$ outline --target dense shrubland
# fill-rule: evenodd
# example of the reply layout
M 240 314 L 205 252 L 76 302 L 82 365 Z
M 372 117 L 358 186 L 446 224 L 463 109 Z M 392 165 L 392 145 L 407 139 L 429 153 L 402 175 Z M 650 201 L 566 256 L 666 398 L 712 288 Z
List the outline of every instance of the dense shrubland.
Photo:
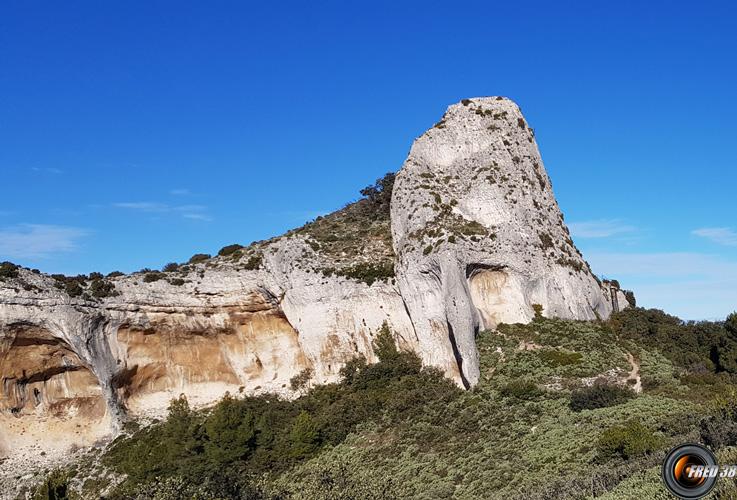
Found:
M 415 355 L 398 351 L 387 327 L 374 338 L 379 362 L 370 366 L 360 357 L 345 365 L 340 383 L 309 388 L 307 373 L 292 380 L 303 395 L 292 402 L 267 396 L 226 395 L 214 408 L 194 411 L 183 397 L 172 401 L 168 419 L 120 437 L 103 452 L 100 463 L 124 481 L 111 491 L 108 498 L 298 498 L 302 499 L 373 498 L 591 498 L 663 498 L 657 469 L 667 448 L 684 441 L 704 441 L 722 457 L 737 459 L 737 406 L 731 347 L 735 339 L 737 315 L 722 323 L 686 323 L 658 311 L 638 309 L 617 313 L 609 322 L 576 322 L 538 318 L 528 325 L 501 325 L 497 331 L 478 334 L 482 380 L 471 391 L 461 391 L 434 370 L 423 368 Z M 75 483 L 89 495 L 102 488 L 95 465 L 77 466 Z M 631 369 L 629 359 L 638 360 L 644 390 L 636 395 L 625 380 Z M 733 483 L 719 485 L 723 497 L 735 493 Z

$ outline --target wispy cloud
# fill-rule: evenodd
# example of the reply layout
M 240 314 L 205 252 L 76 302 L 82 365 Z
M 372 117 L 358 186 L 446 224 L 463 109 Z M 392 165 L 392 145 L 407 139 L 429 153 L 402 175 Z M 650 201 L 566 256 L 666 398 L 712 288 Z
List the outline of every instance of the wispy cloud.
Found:
M 214 220 L 206 213 L 208 209 L 205 205 L 172 205 L 164 203 L 144 201 L 145 202 L 126 202 L 114 203 L 113 206 L 117 208 L 132 210 L 147 213 L 165 214 L 167 213 L 180 215 L 184 218 L 192 220 L 209 221 Z
M 715 243 L 728 246 L 737 246 L 737 232 L 736 232 L 730 228 L 724 227 L 716 227 L 712 228 L 702 228 L 692 231 L 692 234 L 710 240 Z
M 189 189 L 182 188 L 178 188 L 176 189 L 171 189 L 169 193 L 174 196 L 186 196 L 191 194 L 191 193 Z
M 114 207 L 141 211 L 148 212 L 163 212 L 170 211 L 170 207 L 166 204 L 153 202 L 123 202 L 119 203 L 115 203 Z
M 48 174 L 59 175 L 64 173 L 64 171 L 58 168 L 52 168 L 54 167 L 48 168 L 32 167 L 31 170 L 38 173 L 43 173 Z
M 594 253 L 585 255 L 595 272 L 610 278 L 619 279 L 624 287 L 634 289 L 639 304 L 648 307 L 657 307 L 686 319 L 722 319 L 737 308 L 737 261 L 715 255 L 689 252 L 671 253 Z
M 214 220 L 209 216 L 204 214 L 192 213 L 185 213 L 184 212 L 183 217 L 188 219 L 204 221 L 208 222 Z
M 635 231 L 636 227 L 624 223 L 620 220 L 616 219 L 604 219 L 598 220 L 575 222 L 569 223 L 568 226 L 573 236 L 580 238 L 604 238 Z
M 22 224 L 0 230 L 0 256 L 11 259 L 24 258 L 46 258 L 58 253 L 71 252 L 78 248 L 78 240 L 89 234 L 87 230 L 75 227 L 34 224 Z

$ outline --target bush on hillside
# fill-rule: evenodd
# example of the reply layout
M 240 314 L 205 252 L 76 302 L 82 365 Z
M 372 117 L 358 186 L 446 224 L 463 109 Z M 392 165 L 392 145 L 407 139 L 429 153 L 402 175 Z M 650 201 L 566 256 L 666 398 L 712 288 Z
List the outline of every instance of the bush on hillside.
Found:
M 734 446 L 737 442 L 737 407 L 733 404 L 720 409 L 712 415 L 703 418 L 700 422 L 699 431 L 702 442 L 713 449 L 719 449 L 728 446 Z
M 149 283 L 158 281 L 164 278 L 163 274 L 159 272 L 149 272 L 144 275 L 143 280 L 145 283 Z
M 170 262 L 163 266 L 162 271 L 163 272 L 174 272 L 178 270 L 179 268 L 179 264 L 174 262 Z
M 380 209 L 388 212 L 395 180 L 395 173 L 389 172 L 383 177 L 379 179 L 372 185 L 368 186 L 360 191 L 360 194 L 366 198 L 369 202 Z
M 190 264 L 194 264 L 204 262 L 211 258 L 211 254 L 195 254 L 189 259 L 188 263 Z
M 219 256 L 227 256 L 231 255 L 244 248 L 242 245 L 238 244 L 231 244 L 233 245 L 228 245 L 220 249 L 218 253 Z
M 68 500 L 73 497 L 69 483 L 71 477 L 67 472 L 60 469 L 58 469 L 51 472 L 35 490 L 32 499 L 35 500 Z
M 94 279 L 89 286 L 89 290 L 92 296 L 96 298 L 102 298 L 114 296 L 119 294 L 115 290 L 115 285 L 107 280 L 101 279 Z
M 640 423 L 636 421 L 630 421 L 625 424 L 612 427 L 606 430 L 601 434 L 597 444 L 597 448 L 600 458 L 606 458 L 619 457 L 625 459 L 629 459 L 652 453 L 665 445 L 664 440 Z
M 390 261 L 377 263 L 362 263 L 347 267 L 342 269 L 334 270 L 335 274 L 357 280 L 365 283 L 370 286 L 377 281 L 384 281 L 395 276 L 394 266 L 393 262 Z
M 534 382 L 527 380 L 515 380 L 503 386 L 500 390 L 501 395 L 508 398 L 514 398 L 522 400 L 529 400 L 536 399 L 544 393 Z
M 243 269 L 248 270 L 257 270 L 261 266 L 262 262 L 262 254 L 257 254 L 250 257 L 243 266 Z
M 15 278 L 18 276 L 18 272 L 19 266 L 7 261 L 0 263 L 0 279 L 9 278 Z
M 55 287 L 63 291 L 71 297 L 81 297 L 84 293 L 84 288 L 87 284 L 87 276 L 82 275 L 72 276 L 67 276 L 60 274 L 55 274 L 50 276 L 55 280 Z
M 571 394 L 570 407 L 572 411 L 579 412 L 585 410 L 590 410 L 618 405 L 623 403 L 633 398 L 635 394 L 632 390 L 615 385 L 601 384 L 595 384 L 590 387 L 586 387 L 574 390 Z

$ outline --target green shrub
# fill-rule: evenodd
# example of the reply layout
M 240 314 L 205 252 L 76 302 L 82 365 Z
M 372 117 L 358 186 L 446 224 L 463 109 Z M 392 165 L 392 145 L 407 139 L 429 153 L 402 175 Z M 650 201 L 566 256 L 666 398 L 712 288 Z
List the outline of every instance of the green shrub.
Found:
M 304 388 L 309 382 L 313 375 L 313 370 L 310 368 L 306 368 L 290 379 L 290 388 L 294 391 Z
M 262 263 L 262 259 L 263 259 L 261 254 L 255 254 L 248 259 L 243 266 L 243 269 L 248 270 L 256 270 L 260 268 Z
M 185 284 L 185 280 L 181 278 L 173 278 L 169 280 L 169 283 L 174 286 L 182 286 Z
M 532 308 L 534 312 L 534 318 L 535 320 L 539 320 L 543 318 L 543 306 L 540 304 L 532 304 Z
M 126 275 L 125 274 L 119 271 L 114 271 L 107 274 L 108 279 L 109 278 L 111 278 L 118 277 Z
M 334 271 L 336 274 L 363 282 L 370 286 L 377 281 L 384 281 L 395 276 L 394 266 L 393 262 L 386 261 L 377 263 L 364 263 L 358 264 Z
M 101 273 L 97 272 L 91 272 L 89 275 L 89 280 L 95 281 L 93 280 L 99 280 L 103 279 L 104 276 Z
M 115 285 L 107 280 L 101 279 L 94 279 L 89 286 L 89 290 L 93 297 L 98 298 L 102 298 L 114 296 L 119 294 L 115 290 Z
M 79 282 L 75 281 L 67 281 L 64 288 L 65 292 L 71 297 L 78 297 L 83 295 L 84 291 L 82 287 Z
M 244 459 L 256 448 L 256 431 L 254 414 L 249 410 L 245 408 L 242 402 L 233 398 L 227 392 L 225 396 L 216 406 L 207 418 L 204 425 L 205 434 L 204 447 L 205 456 L 212 463 L 220 465 Z
M 725 321 L 724 326 L 729 335 L 733 336 L 733 337 L 737 336 L 737 312 L 733 312 L 727 317 Z
M 296 458 L 305 458 L 315 453 L 319 447 L 321 439 L 319 429 L 311 415 L 303 410 L 297 417 L 294 422 L 290 433 L 291 451 L 291 455 Z
M 127 500 L 154 500 L 191 499 L 195 500 L 224 499 L 264 500 L 272 497 L 265 494 L 260 487 L 254 485 L 252 480 L 247 475 L 226 469 L 209 473 L 202 479 L 196 480 L 191 477 L 184 477 L 180 475 L 164 478 L 158 478 L 146 483 L 131 488 L 122 496 Z
M 66 276 L 62 274 L 54 274 L 50 276 L 55 280 L 55 287 L 61 290 L 65 291 L 65 293 L 71 297 L 81 297 L 85 293 L 84 288 L 86 285 L 87 276 L 82 275 L 72 276 Z
M 206 261 L 211 258 L 211 255 L 207 254 L 195 254 L 189 259 L 188 263 L 191 264 L 201 263 Z
M 19 266 L 7 261 L 0 263 L 0 279 L 11 278 L 17 278 L 19 273 L 18 272 Z
M 144 275 L 143 280 L 145 283 L 149 283 L 158 281 L 164 278 L 163 274 L 159 272 L 149 272 Z
M 571 410 L 578 412 L 585 410 L 590 410 L 614 406 L 625 402 L 636 396 L 632 390 L 614 385 L 600 384 L 595 384 L 590 387 L 586 387 L 574 390 L 571 394 L 570 406 Z
M 162 271 L 163 272 L 174 272 L 178 270 L 179 266 L 179 264 L 174 262 L 170 262 L 163 266 Z
M 219 250 L 218 255 L 221 256 L 228 256 L 233 254 L 244 248 L 242 245 L 238 244 L 232 244 L 224 247 Z
M 633 420 L 621 425 L 612 427 L 604 431 L 600 436 L 597 445 L 597 449 L 600 457 L 604 458 L 619 457 L 625 459 L 633 458 L 654 452 L 660 448 L 665 444 L 663 439 L 657 436 L 650 430 L 639 422 Z
M 535 383 L 529 380 L 514 380 L 503 386 L 500 390 L 501 396 L 508 398 L 514 398 L 522 400 L 530 400 L 535 399 L 545 393 Z
M 728 446 L 734 446 L 737 442 L 737 409 L 733 403 L 728 406 L 720 409 L 712 415 L 704 417 L 700 422 L 699 427 L 699 431 L 702 442 L 713 449 L 719 449 Z
M 58 469 L 50 473 L 38 487 L 34 491 L 32 500 L 69 500 L 76 497 L 69 486 L 70 476 L 68 472 Z
M 557 349 L 546 349 L 539 351 L 539 357 L 549 366 L 554 368 L 564 366 L 578 365 L 582 362 L 584 358 L 583 354 L 576 352 L 567 352 Z

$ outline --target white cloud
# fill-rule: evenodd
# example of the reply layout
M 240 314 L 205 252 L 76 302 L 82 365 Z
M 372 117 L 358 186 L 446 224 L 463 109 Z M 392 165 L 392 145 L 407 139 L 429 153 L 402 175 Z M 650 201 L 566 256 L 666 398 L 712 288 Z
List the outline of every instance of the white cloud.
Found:
M 88 231 L 79 228 L 63 226 L 32 224 L 23 224 L 6 228 L 0 231 L 0 256 L 11 259 L 24 258 L 46 258 L 58 253 L 75 251 L 78 247 L 77 241 L 87 235 Z
M 737 232 L 729 228 L 723 227 L 717 227 L 713 228 L 702 228 L 692 231 L 692 234 L 701 237 L 708 239 L 717 244 L 729 246 L 737 246 Z
M 737 262 L 717 255 L 683 252 L 679 253 L 590 253 L 586 256 L 596 274 L 619 280 L 625 288 L 633 289 L 638 300 L 638 305 L 659 308 L 686 319 L 723 319 L 731 312 L 737 310 Z
M 619 220 L 615 219 L 607 220 L 603 219 L 590 221 L 574 222 L 568 224 L 569 229 L 574 237 L 583 238 L 605 238 L 624 233 L 632 232 L 636 230 L 635 226 L 628 225 Z
M 206 214 L 207 207 L 202 205 L 171 205 L 159 202 L 122 202 L 113 204 L 114 207 L 119 208 L 126 209 L 148 213 L 155 213 L 159 214 L 170 213 L 179 214 L 184 218 L 195 220 L 208 221 L 213 221 L 212 217 Z
M 179 188 L 177 189 L 171 189 L 169 193 L 174 196 L 186 196 L 191 194 L 190 190 L 188 189 L 183 188 Z

